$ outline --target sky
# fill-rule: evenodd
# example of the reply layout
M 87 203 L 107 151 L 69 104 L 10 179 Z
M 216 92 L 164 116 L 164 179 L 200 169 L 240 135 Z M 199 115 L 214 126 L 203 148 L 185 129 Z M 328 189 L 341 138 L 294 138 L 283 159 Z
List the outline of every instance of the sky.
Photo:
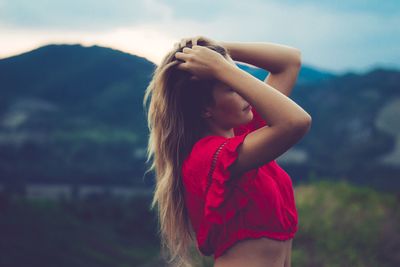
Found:
M 146 58 L 158 65 L 162 58 L 181 38 L 202 35 L 217 41 L 250 42 L 270 42 L 287 45 L 300 49 L 302 53 L 302 63 L 320 70 L 340 74 L 351 71 L 361 73 L 380 67 L 384 67 L 400 69 L 400 0 L 335 0 L 248 0 L 244 1 L 178 0 L 165 1 L 159 0 L 115 0 L 111 1 L 93 0 L 0 0 L 0 59 L 26 52 L 47 44 L 74 44 L 79 43 L 85 46 L 98 45 L 108 47 Z

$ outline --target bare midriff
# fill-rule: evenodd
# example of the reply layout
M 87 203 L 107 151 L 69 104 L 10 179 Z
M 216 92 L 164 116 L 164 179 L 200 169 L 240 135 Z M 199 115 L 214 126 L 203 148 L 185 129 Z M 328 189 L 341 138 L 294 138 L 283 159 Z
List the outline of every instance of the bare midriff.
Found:
M 247 239 L 238 241 L 237 243 L 230 248 L 222 255 L 215 260 L 214 267 L 241 267 L 245 266 L 248 267 L 291 267 L 291 259 L 292 239 L 282 241 L 263 237 L 256 239 Z

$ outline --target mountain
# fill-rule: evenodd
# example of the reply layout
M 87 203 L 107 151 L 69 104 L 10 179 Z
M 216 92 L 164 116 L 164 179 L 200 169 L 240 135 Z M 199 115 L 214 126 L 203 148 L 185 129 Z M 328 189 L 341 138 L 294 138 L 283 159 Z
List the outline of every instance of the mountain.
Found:
M 299 165 L 303 164 L 307 165 L 318 174 L 323 174 L 332 177 L 343 177 L 357 183 L 372 185 L 379 188 L 397 191 L 400 187 L 400 121 L 398 116 L 400 104 L 400 74 L 399 70 L 383 69 L 376 69 L 364 74 L 345 74 L 332 79 L 316 83 L 300 85 L 293 91 L 292 98 L 304 108 L 313 118 L 312 128 L 306 138 L 305 137 L 297 147 L 303 152 L 303 160 Z
M 0 83 L 2 96 L 0 100 L 0 180 L 8 183 L 13 182 L 39 181 L 48 182 L 125 183 L 141 182 L 135 178 L 143 175 L 143 159 L 146 125 L 142 102 L 145 85 L 150 81 L 150 77 L 155 65 L 143 58 L 107 48 L 97 46 L 85 47 L 78 45 L 49 45 L 15 56 L 0 60 Z
M 98 46 L 85 47 L 77 45 L 47 45 L 19 55 L 0 60 L 0 88 L 2 96 L 0 100 L 0 182 L 15 186 L 28 182 L 113 184 L 150 185 L 147 179 L 143 179 L 144 167 L 144 158 L 148 134 L 146 119 L 142 104 L 145 89 L 156 66 L 143 58 L 116 50 Z M 278 158 L 279 162 L 292 177 L 295 183 L 321 176 L 336 178 L 341 177 L 359 183 L 372 185 L 384 189 L 400 189 L 400 135 L 398 118 L 400 71 L 388 69 L 376 69 L 367 73 L 337 75 L 319 70 L 303 64 L 296 85 L 290 98 L 310 113 L 313 119 L 312 127 L 307 135 L 295 146 Z M 263 80 L 269 72 L 244 64 L 237 63 L 239 67 Z

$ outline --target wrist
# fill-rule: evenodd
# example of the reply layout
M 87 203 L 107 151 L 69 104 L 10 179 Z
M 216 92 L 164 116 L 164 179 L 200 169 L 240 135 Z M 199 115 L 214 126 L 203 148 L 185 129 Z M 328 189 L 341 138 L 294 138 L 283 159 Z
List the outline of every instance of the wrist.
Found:
M 232 64 L 226 60 L 225 60 L 215 65 L 214 74 L 214 78 L 218 79 L 218 80 L 223 82 L 226 80 L 226 76 L 227 76 L 231 75 L 229 74 L 234 68 L 238 68 L 237 66 Z

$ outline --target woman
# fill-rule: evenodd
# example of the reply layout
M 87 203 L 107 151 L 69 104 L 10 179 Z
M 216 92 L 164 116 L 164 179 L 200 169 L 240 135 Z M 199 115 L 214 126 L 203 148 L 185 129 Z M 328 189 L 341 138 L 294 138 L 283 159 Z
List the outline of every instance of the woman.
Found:
M 169 262 L 177 266 L 193 266 L 194 262 L 189 252 L 194 245 L 201 254 L 207 256 L 214 255 L 214 266 L 279 267 L 290 267 L 290 256 L 292 240 L 297 230 L 297 215 L 291 178 L 274 160 L 299 141 L 310 130 L 311 116 L 288 97 L 297 78 L 301 65 L 300 50 L 291 47 L 269 43 L 252 43 L 218 42 L 202 36 L 191 38 L 183 39 L 168 53 L 157 67 L 145 94 L 144 105 L 151 94 L 151 99 L 148 112 L 148 124 L 150 131 L 147 163 L 153 155 L 154 160 L 149 170 L 155 169 L 156 186 L 151 207 L 157 207 L 163 253 L 169 253 Z M 245 62 L 265 69 L 270 72 L 264 83 L 236 66 L 234 60 Z

